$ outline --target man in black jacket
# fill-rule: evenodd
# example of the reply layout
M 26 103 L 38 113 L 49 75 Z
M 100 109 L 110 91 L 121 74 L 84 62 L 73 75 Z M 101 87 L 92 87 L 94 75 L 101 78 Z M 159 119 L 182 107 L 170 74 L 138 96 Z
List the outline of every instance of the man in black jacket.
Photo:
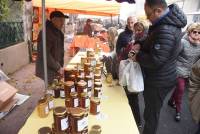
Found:
M 181 29 L 186 25 L 187 21 L 186 17 L 183 12 L 179 9 L 177 5 L 171 5 L 167 8 L 167 3 L 163 0 L 146 0 L 145 5 L 145 12 L 147 17 L 153 25 L 149 27 L 149 32 L 146 39 L 141 46 L 141 51 L 132 59 L 138 61 L 143 69 L 144 73 L 144 93 L 145 109 L 144 114 L 145 124 L 143 134 L 156 134 L 159 118 L 161 108 L 163 104 L 163 101 L 167 95 L 175 85 L 176 79 L 176 60 L 181 50 L 180 40 L 181 36 Z

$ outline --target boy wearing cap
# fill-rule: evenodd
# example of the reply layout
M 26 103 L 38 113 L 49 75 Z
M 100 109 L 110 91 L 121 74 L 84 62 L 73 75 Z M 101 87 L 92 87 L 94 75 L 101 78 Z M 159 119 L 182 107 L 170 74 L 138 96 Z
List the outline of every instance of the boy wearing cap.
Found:
M 47 68 L 48 78 L 48 82 L 50 85 L 57 76 L 63 75 L 63 67 L 62 69 L 64 62 L 64 35 L 61 30 L 64 24 L 65 20 L 65 18 L 68 18 L 68 16 L 65 16 L 62 12 L 58 11 L 52 11 L 50 15 L 50 20 L 47 20 L 46 23 L 46 44 L 47 62 Z M 42 32 L 41 30 L 38 36 L 37 46 L 38 50 L 38 54 L 36 62 L 36 76 L 44 80 L 44 76 L 43 57 L 43 53 L 42 36 Z

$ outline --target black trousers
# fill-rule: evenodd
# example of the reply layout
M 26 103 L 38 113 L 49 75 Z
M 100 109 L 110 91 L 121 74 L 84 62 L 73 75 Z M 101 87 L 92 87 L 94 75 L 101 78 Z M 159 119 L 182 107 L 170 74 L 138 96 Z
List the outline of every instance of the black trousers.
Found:
M 195 134 L 200 134 L 200 123 L 199 121 L 198 128 L 198 129 Z
M 173 88 L 156 88 L 145 86 L 143 94 L 144 94 L 144 100 L 145 104 L 144 117 L 145 123 L 144 127 L 143 134 L 156 134 L 158 123 L 159 121 L 160 111 L 163 104 L 163 102 L 166 96 Z
M 138 97 L 139 93 L 132 93 L 128 92 L 127 87 L 124 87 L 128 100 L 130 106 L 134 117 L 137 125 L 140 125 L 141 124 L 141 120 L 140 113 L 139 104 Z

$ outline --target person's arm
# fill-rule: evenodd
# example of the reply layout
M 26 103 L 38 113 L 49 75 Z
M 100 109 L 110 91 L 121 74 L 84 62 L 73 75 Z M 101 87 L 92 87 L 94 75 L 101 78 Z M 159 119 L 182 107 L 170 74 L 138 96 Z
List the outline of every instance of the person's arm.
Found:
M 165 30 L 167 29 L 162 30 L 161 28 L 156 34 L 154 40 L 155 38 L 154 44 L 143 44 L 146 45 L 150 45 L 150 51 L 148 53 L 144 51 L 141 51 L 137 54 L 136 59 L 140 64 L 142 66 L 146 68 L 155 69 L 159 68 L 159 67 L 164 65 L 169 59 L 169 58 L 171 55 L 174 48 L 175 42 L 175 38 L 172 32 L 173 31 Z

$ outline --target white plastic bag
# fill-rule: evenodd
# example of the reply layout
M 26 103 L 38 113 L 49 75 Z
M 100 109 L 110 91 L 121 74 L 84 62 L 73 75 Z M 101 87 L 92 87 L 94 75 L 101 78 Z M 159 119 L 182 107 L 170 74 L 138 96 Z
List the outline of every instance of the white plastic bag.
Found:
M 0 71 L 0 81 L 5 81 L 9 80 L 9 78 L 1 69 Z
M 127 59 L 129 60 L 127 60 L 120 62 L 120 69 L 119 73 L 122 75 L 119 77 L 119 82 L 121 86 L 127 86 L 128 91 L 131 92 L 142 92 L 144 89 L 144 85 L 142 72 L 140 66 L 137 62 L 132 62 L 134 61 Z

